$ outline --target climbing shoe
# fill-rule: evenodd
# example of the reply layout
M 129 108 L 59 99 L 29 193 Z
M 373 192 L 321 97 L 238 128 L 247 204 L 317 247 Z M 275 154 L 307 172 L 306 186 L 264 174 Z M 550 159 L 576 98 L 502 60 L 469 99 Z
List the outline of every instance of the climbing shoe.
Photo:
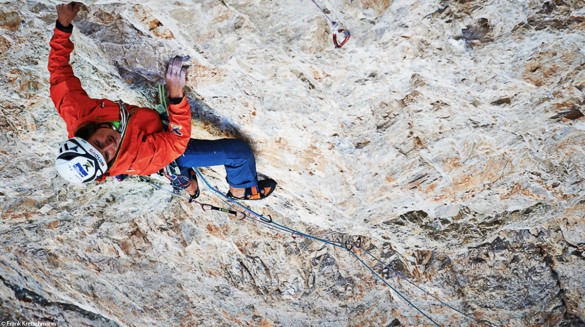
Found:
M 197 188 L 194 194 L 189 194 L 191 193 L 187 192 L 190 196 L 189 203 L 200 196 L 200 188 L 198 183 L 197 176 L 194 170 L 193 169 L 189 169 L 189 186 L 191 181 L 194 181 Z M 185 187 L 185 191 L 187 191 L 186 189 Z
M 243 197 L 236 197 L 232 195 L 230 191 L 225 195 L 229 198 L 237 200 L 260 200 L 264 199 L 270 195 L 275 190 L 277 185 L 276 181 L 269 179 L 266 179 L 258 181 L 258 187 L 253 186 L 245 189 L 245 193 Z

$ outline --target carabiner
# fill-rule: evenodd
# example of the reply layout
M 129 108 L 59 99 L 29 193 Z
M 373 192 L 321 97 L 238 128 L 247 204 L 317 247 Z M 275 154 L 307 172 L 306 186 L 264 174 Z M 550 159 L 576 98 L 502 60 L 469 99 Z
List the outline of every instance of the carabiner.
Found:
M 340 48 L 349 40 L 350 36 L 350 32 L 342 28 L 339 28 L 339 24 L 336 22 L 332 22 L 332 28 L 333 42 L 335 46 L 335 48 Z M 343 35 L 344 39 L 340 42 L 338 42 L 337 35 L 338 34 Z
M 347 251 L 351 251 L 353 248 L 353 242 L 350 242 L 350 241 L 349 237 L 344 243 L 344 247 Z
M 238 216 L 238 212 L 237 211 L 219 207 L 211 205 L 212 204 L 202 203 L 197 201 L 193 201 L 200 205 L 203 211 L 205 212 L 209 210 L 213 210 L 226 213 L 231 214 L 237 217 Z
M 208 210 L 213 210 L 213 206 L 209 204 L 203 203 L 198 202 L 198 203 L 201 207 L 204 212 Z M 191 200 L 190 202 L 192 202 Z
M 361 248 L 362 242 L 362 236 L 358 236 L 357 239 L 357 241 L 353 242 L 354 244 L 357 248 Z
M 247 217 L 245 213 L 238 211 L 236 211 L 235 218 L 236 218 L 240 219 L 238 220 L 243 220 Z M 240 216 L 242 217 L 240 218 L 238 218 L 239 215 Z

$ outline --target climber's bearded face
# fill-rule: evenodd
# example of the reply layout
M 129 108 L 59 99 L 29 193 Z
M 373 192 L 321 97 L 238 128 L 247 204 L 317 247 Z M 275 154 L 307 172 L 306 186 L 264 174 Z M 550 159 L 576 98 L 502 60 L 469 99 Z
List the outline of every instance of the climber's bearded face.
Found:
M 109 124 L 101 124 L 95 131 L 87 140 L 91 144 L 102 154 L 107 162 L 111 162 L 114 158 L 117 152 L 120 145 L 121 139 L 121 134 L 110 126 Z

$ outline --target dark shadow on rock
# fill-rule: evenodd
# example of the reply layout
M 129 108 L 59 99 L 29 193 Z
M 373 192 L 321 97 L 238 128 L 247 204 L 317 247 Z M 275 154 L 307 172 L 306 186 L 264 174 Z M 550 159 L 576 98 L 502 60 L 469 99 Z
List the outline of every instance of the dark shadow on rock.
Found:
M 151 89 L 157 91 L 157 83 L 163 83 L 164 81 L 161 76 L 156 75 L 151 72 L 147 71 L 139 72 L 141 71 L 133 71 L 129 70 L 121 65 L 118 61 L 114 61 L 114 66 L 118 72 L 120 76 L 133 90 L 140 91 L 140 93 L 144 94 L 143 90 L 149 90 Z M 154 98 L 158 98 L 156 94 Z
M 584 116 L 579 107 L 574 107 L 570 110 L 564 111 L 559 112 L 555 115 L 549 118 L 552 119 L 556 119 L 560 120 L 564 119 L 573 120 L 578 119 Z
M 213 109 L 202 100 L 195 96 L 193 91 L 188 90 L 187 92 L 192 114 L 192 119 L 196 119 L 202 122 L 206 126 L 211 126 L 221 130 L 222 136 L 228 138 L 236 138 L 247 142 L 252 146 L 253 144 L 248 136 L 241 132 L 241 130 L 232 122 L 225 118 L 221 117 L 215 113 Z
M 227 119 L 216 114 L 213 109 L 197 96 L 196 92 L 187 87 L 184 91 L 191 108 L 192 120 L 198 120 L 202 122 L 206 130 L 215 135 L 224 138 L 234 138 L 242 140 L 248 143 L 254 149 L 253 143 L 250 138 L 246 135 L 232 122 Z M 158 84 L 165 82 L 162 77 L 153 75 L 148 72 L 137 71 L 130 71 L 122 67 L 118 63 L 114 63 L 120 75 L 130 86 L 133 90 L 141 94 L 148 99 L 153 99 L 154 104 L 157 104 L 158 94 Z

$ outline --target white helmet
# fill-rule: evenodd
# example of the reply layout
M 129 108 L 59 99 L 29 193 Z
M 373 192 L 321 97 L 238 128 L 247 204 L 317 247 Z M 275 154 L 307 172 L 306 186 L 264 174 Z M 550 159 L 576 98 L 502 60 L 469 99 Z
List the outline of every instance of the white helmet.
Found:
M 88 142 L 83 139 L 78 137 L 74 137 L 64 142 L 59 149 L 59 154 L 56 159 L 55 164 L 59 173 L 63 178 L 72 183 L 78 184 L 90 182 L 95 180 L 104 174 L 107 170 L 108 166 L 102 154 L 93 146 Z

